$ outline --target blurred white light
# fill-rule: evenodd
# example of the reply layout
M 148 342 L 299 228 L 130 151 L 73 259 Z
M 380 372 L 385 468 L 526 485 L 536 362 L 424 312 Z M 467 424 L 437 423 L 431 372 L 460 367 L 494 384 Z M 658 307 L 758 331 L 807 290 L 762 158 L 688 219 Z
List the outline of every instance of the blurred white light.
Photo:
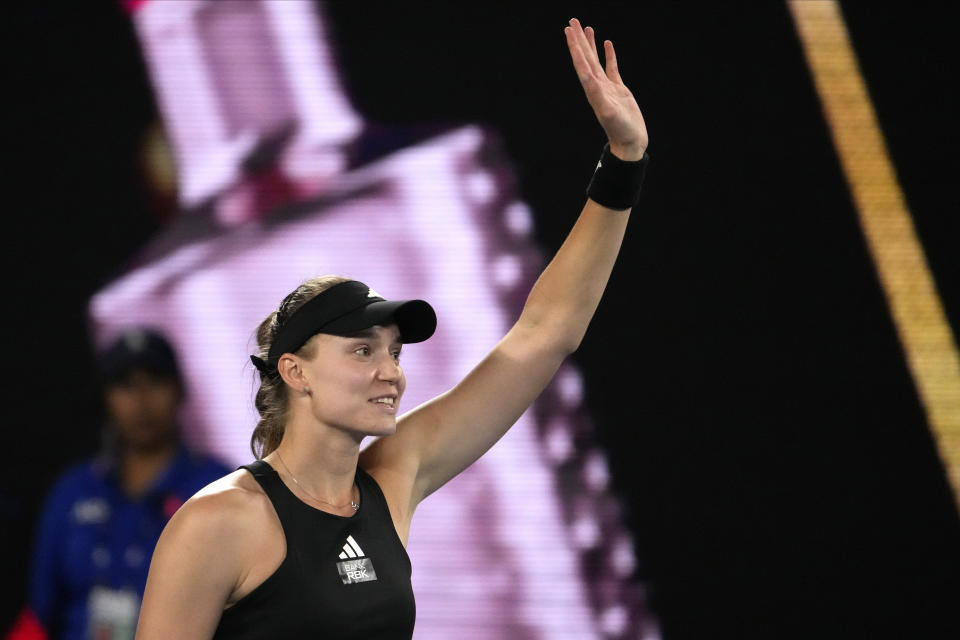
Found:
M 531 232 L 533 224 L 532 216 L 529 208 L 523 202 L 514 202 L 507 207 L 504 213 L 505 225 L 510 232 L 518 236 L 525 236 Z
M 544 440 L 545 449 L 548 460 L 554 464 L 558 465 L 568 460 L 573 453 L 573 444 L 571 431 L 565 420 L 561 419 L 554 419 L 549 423 Z
M 564 405 L 568 408 L 577 406 L 581 403 L 583 396 L 583 384 L 581 376 L 576 370 L 571 367 L 564 367 L 557 373 L 557 387 L 560 398 Z
M 622 634 L 626 631 L 629 619 L 629 613 L 623 605 L 615 605 L 605 608 L 599 618 L 602 632 L 608 635 L 618 635 Z
M 504 254 L 495 259 L 493 266 L 493 277 L 497 286 L 502 289 L 512 289 L 519 283 L 522 273 L 522 267 L 521 262 L 518 256 L 509 254 Z
M 497 189 L 496 184 L 490 172 L 477 170 L 467 176 L 465 185 L 468 196 L 473 203 L 477 205 L 485 205 L 490 203 L 496 194 Z
M 636 559 L 631 542 L 627 537 L 621 537 L 615 542 L 610 557 L 610 561 L 613 569 L 619 576 L 627 576 L 633 573 L 636 567 Z
M 596 547 L 599 542 L 600 536 L 600 530 L 597 521 L 590 515 L 585 514 L 578 517 L 573 523 L 571 527 L 571 533 L 575 546 L 581 549 L 586 549 Z
M 584 465 L 583 472 L 583 478 L 586 485 L 593 491 L 601 491 L 605 489 L 609 482 L 609 473 L 606 462 L 602 454 L 598 451 L 594 451 L 588 457 Z

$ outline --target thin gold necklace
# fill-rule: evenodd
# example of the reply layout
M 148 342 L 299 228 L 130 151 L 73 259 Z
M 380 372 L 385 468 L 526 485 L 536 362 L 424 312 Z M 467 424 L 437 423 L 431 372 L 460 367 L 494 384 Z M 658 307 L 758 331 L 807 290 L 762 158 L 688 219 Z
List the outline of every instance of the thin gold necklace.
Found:
M 344 509 L 348 505 L 338 505 L 318 498 L 306 489 L 297 479 L 283 459 L 279 452 L 280 451 L 275 451 L 277 457 L 295 483 L 310 497 L 316 501 L 339 509 Z M 355 512 L 359 509 L 359 505 L 351 498 L 349 505 Z

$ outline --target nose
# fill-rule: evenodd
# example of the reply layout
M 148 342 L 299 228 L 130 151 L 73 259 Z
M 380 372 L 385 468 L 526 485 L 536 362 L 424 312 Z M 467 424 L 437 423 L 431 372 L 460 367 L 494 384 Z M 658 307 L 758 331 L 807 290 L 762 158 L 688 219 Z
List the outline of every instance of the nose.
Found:
M 390 353 L 381 358 L 377 368 L 377 373 L 378 379 L 394 384 L 398 383 L 402 375 L 402 371 L 399 364 Z

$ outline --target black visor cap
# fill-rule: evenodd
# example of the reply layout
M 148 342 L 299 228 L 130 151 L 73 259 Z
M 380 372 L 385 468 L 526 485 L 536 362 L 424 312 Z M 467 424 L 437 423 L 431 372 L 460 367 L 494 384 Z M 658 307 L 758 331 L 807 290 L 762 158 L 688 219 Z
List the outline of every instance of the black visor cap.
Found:
M 296 351 L 312 336 L 318 333 L 337 335 L 350 335 L 377 325 L 397 324 L 404 344 L 424 341 L 432 335 L 436 327 L 436 315 L 431 306 L 422 300 L 387 301 L 363 283 L 356 281 L 345 281 L 329 288 L 305 303 L 288 318 L 277 331 L 265 362 L 254 356 L 250 357 L 261 371 L 274 369 L 278 360 L 283 353 Z
M 376 301 L 353 311 L 325 325 L 320 332 L 334 335 L 347 336 L 377 325 L 384 326 L 394 323 L 398 326 L 402 343 L 420 343 L 431 337 L 435 330 L 437 321 L 433 308 L 424 300 L 407 300 L 405 301 Z

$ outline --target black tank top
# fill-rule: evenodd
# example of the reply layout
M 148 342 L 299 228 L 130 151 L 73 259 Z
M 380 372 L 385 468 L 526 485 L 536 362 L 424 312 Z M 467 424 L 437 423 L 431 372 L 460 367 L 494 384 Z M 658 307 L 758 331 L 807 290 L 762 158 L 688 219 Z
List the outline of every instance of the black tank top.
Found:
M 250 472 L 262 487 L 278 514 L 286 538 L 286 555 L 278 569 L 251 592 L 223 612 L 213 640 L 382 639 L 410 639 L 414 628 L 415 605 L 411 582 L 410 560 L 396 532 L 382 491 L 370 475 L 358 467 L 356 479 L 360 494 L 360 508 L 352 517 L 342 517 L 309 507 L 291 492 L 268 463 L 258 461 L 242 467 Z

